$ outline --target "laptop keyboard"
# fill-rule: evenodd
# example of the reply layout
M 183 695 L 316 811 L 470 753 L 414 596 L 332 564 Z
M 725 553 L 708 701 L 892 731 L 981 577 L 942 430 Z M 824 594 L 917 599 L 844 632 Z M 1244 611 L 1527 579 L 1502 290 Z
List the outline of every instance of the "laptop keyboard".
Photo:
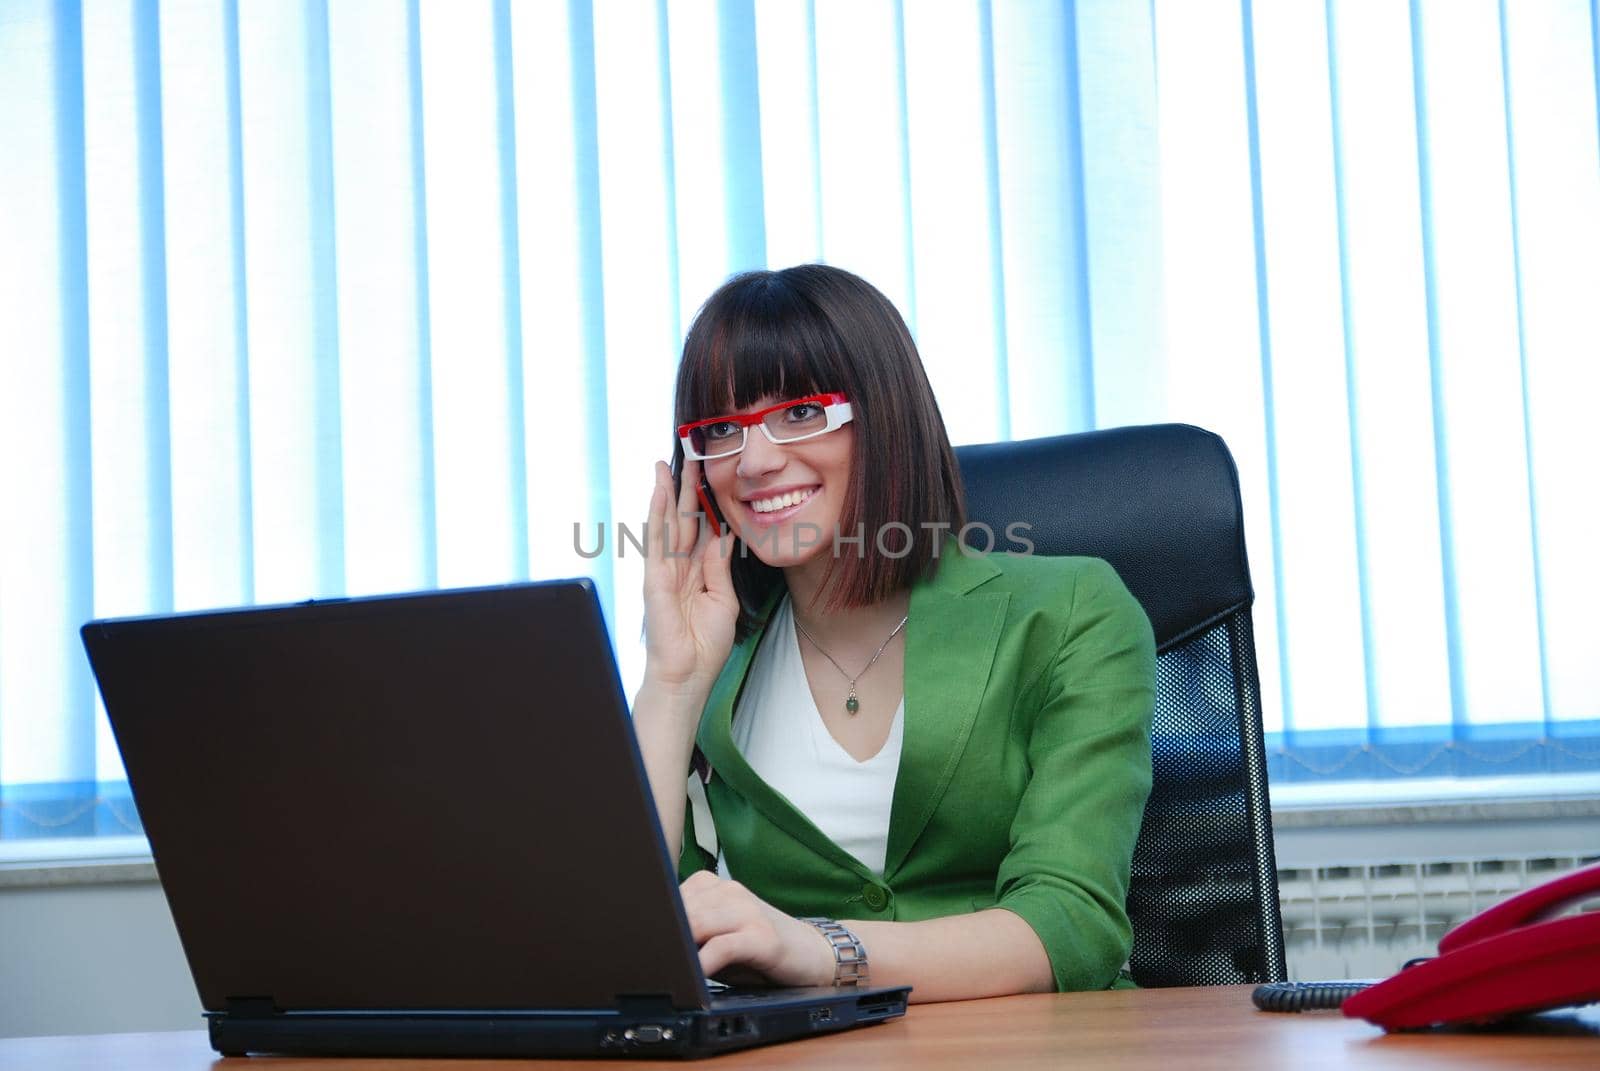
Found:
M 816 999 L 822 995 L 812 990 L 757 987 L 730 987 L 714 991 L 710 993 L 713 1008 L 735 1005 L 744 1007 L 794 1002 L 800 999 Z

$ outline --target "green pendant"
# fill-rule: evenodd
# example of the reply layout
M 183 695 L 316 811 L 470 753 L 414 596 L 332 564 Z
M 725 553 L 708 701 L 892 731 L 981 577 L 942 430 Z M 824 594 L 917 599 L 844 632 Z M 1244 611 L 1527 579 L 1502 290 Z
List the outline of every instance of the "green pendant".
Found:
M 845 707 L 848 713 L 853 714 L 857 713 L 859 706 L 858 698 L 852 693 L 847 699 L 845 703 Z

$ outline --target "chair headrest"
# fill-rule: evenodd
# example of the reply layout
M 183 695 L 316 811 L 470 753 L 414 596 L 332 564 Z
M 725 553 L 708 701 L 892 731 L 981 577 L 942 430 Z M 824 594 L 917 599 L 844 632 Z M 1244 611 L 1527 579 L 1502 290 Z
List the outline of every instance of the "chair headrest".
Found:
M 965 485 L 969 522 L 981 522 L 993 529 L 997 551 L 1012 547 L 1005 527 L 1019 521 L 1033 525 L 1025 534 L 1037 554 L 1094 556 L 1108 560 L 1143 606 L 1152 623 L 1158 649 L 1173 647 L 1252 601 L 1236 466 L 1219 436 L 1189 425 L 1164 424 L 1110 429 L 1031 440 L 962 446 L 956 450 Z M 966 542 L 982 547 L 982 536 L 974 532 Z

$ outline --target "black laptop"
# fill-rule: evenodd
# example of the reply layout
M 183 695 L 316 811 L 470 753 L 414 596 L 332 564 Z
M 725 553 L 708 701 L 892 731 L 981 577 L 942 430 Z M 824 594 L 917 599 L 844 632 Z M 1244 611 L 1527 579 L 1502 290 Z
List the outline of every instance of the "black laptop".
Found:
M 908 989 L 715 990 L 702 974 L 653 804 L 594 588 L 587 579 L 91 623 L 81 631 L 218 1052 L 376 1055 L 699 1056 L 875 1023 L 904 1013 Z

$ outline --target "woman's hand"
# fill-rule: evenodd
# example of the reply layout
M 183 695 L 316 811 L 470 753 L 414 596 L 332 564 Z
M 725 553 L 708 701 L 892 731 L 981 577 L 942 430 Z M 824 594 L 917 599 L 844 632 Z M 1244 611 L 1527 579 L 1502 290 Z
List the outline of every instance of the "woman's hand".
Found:
M 647 664 L 645 678 L 667 689 L 707 693 L 730 653 L 739 606 L 730 578 L 732 535 L 714 536 L 700 517 L 695 491 L 700 479 L 700 462 L 686 460 L 680 489 L 675 495 L 669 466 L 656 462 L 656 481 L 648 514 L 648 545 L 644 585 Z
M 708 977 L 722 975 L 741 982 L 752 974 L 767 982 L 795 986 L 833 985 L 836 959 L 831 946 L 818 929 L 771 907 L 737 882 L 722 880 L 707 870 L 692 874 L 680 887 L 686 914 L 696 943 L 703 971 Z

